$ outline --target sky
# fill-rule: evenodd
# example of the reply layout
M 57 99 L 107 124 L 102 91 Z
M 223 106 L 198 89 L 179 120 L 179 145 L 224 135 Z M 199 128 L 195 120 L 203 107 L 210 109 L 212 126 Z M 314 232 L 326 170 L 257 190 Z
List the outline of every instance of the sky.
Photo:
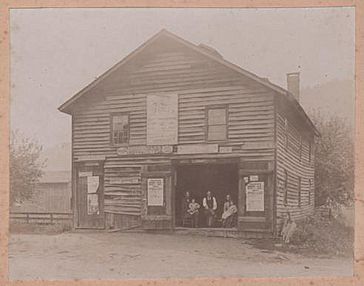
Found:
M 316 100 L 315 88 L 343 82 L 353 85 L 355 60 L 354 54 L 355 32 L 354 8 L 311 8 L 269 9 L 166 9 L 127 8 L 87 9 L 42 9 L 12 9 L 10 16 L 11 61 L 11 91 L 10 122 L 12 130 L 18 130 L 26 136 L 36 140 L 46 148 L 71 141 L 71 117 L 56 110 L 60 105 L 160 30 L 165 29 L 196 44 L 203 43 L 215 48 L 224 58 L 261 77 L 267 77 L 272 82 L 286 88 L 286 73 L 300 71 L 301 90 L 310 90 L 310 101 L 303 98 L 301 102 L 305 109 L 320 108 L 338 113 L 352 122 L 354 109 L 354 88 L 350 89 L 342 100 Z M 341 112 L 340 105 L 349 105 L 349 111 Z

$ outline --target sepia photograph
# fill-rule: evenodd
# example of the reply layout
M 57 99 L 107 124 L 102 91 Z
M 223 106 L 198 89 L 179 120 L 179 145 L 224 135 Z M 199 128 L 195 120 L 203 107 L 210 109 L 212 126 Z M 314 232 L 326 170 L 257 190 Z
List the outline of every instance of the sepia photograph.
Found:
M 10 280 L 109 280 L 221 278 L 318 277 L 352 277 L 354 272 L 355 68 L 355 7 L 323 7 L 319 8 L 50 8 L 10 9 L 9 27 L 10 45 L 10 150 L 9 235 L 8 258 Z

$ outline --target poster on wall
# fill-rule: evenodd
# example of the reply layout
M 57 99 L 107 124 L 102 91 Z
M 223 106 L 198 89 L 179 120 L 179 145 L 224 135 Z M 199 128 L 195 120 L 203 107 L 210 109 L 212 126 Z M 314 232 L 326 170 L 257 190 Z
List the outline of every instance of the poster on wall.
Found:
M 249 182 L 246 186 L 246 211 L 264 211 L 264 182 Z
M 252 181 L 259 181 L 259 176 L 257 175 L 250 175 L 249 180 Z
M 94 193 L 96 193 L 98 189 L 99 185 L 99 176 L 88 176 L 87 179 L 87 191 L 89 194 Z
M 147 145 L 173 145 L 178 143 L 178 94 L 152 94 L 147 96 Z
M 87 209 L 88 215 L 99 214 L 99 208 L 98 195 L 96 194 L 88 194 L 87 199 Z
M 164 178 L 148 178 L 147 181 L 147 196 L 148 206 L 163 206 L 164 204 Z

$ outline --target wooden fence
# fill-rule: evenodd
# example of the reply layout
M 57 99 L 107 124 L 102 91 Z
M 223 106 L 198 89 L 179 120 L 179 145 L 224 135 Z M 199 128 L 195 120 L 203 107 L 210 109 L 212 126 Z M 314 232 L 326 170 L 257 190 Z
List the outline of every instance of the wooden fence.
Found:
M 67 222 L 71 223 L 73 218 L 73 213 L 47 212 L 10 212 L 10 221 L 13 222 L 23 222 L 27 223 L 44 224 L 68 223 Z

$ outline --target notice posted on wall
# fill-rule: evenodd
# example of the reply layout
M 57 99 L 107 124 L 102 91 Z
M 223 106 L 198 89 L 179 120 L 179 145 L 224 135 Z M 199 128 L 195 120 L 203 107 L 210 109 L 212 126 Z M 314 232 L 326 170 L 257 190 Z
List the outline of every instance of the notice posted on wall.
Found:
M 99 185 L 99 176 L 88 176 L 87 179 L 87 190 L 88 194 L 95 193 L 97 192 Z
M 148 178 L 147 181 L 147 194 L 148 206 L 163 206 L 164 204 L 164 178 Z
M 177 144 L 178 132 L 178 94 L 152 94 L 147 96 L 147 145 L 170 145 Z
M 98 194 L 89 194 L 87 197 L 87 209 L 88 215 L 99 214 L 99 207 Z
M 264 211 L 264 182 L 249 182 L 246 186 L 246 211 Z

